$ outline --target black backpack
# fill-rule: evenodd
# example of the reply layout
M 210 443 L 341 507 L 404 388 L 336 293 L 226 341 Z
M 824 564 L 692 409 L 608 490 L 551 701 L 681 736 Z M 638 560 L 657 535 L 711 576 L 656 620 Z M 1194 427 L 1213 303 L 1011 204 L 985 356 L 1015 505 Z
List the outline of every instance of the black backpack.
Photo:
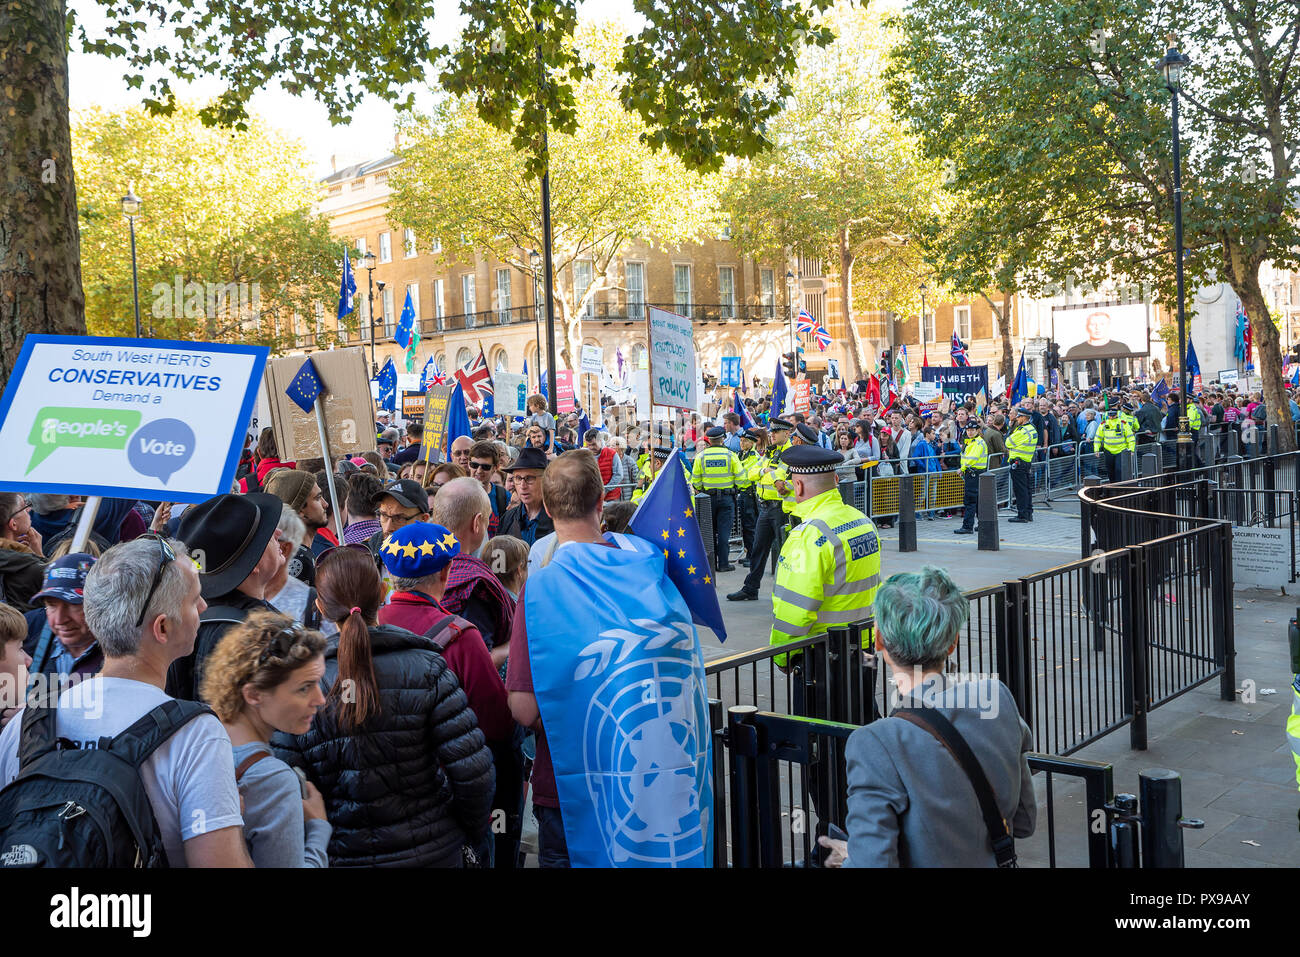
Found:
M 31 700 L 24 711 L 18 755 L 20 774 L 0 792 L 0 867 L 168 867 L 162 839 L 140 775 L 140 767 L 158 748 L 190 720 L 213 711 L 205 704 L 172 699 L 158 706 L 114 738 L 102 737 L 94 748 L 64 748 L 55 733 L 57 696 L 41 701 Z

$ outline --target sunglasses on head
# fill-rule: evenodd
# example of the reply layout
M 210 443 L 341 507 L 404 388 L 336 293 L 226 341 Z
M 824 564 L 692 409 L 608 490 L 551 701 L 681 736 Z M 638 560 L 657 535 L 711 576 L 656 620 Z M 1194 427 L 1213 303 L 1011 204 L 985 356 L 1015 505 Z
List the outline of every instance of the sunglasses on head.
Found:
M 135 626 L 137 628 L 142 626 L 146 612 L 158 588 L 167 565 L 176 560 L 176 554 L 164 537 L 155 533 L 150 533 L 139 537 L 143 539 L 153 539 L 158 542 L 160 550 L 158 566 L 145 600 L 140 610 Z
M 281 629 L 272 639 L 260 655 L 258 661 L 259 665 L 263 664 L 272 657 L 285 658 L 299 637 L 305 633 L 305 629 L 299 622 L 292 622 L 287 626 Z

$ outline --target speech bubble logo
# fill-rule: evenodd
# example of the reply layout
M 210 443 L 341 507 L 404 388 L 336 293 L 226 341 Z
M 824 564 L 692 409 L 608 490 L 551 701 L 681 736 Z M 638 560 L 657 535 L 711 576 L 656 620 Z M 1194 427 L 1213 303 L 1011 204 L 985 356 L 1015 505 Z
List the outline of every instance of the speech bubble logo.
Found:
M 59 448 L 79 448 L 122 449 L 126 447 L 128 437 L 140 424 L 142 413 L 136 410 L 113 410 L 66 407 L 43 407 L 36 414 L 28 441 L 35 448 L 25 474 L 29 473 Z
M 131 468 L 144 475 L 158 477 L 165 485 L 174 473 L 188 463 L 194 452 L 195 436 L 189 425 L 179 419 L 159 419 L 146 424 L 133 435 L 127 448 Z

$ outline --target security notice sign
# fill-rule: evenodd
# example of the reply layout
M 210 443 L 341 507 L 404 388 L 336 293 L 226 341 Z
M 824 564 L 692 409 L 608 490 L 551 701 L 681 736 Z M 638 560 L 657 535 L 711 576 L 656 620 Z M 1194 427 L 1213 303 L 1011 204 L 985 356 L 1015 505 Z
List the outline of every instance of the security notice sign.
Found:
M 1281 588 L 1291 581 L 1291 568 L 1292 548 L 1289 529 L 1254 526 L 1233 526 L 1232 555 L 1233 579 L 1236 584 L 1245 584 L 1268 588 Z
M 648 311 L 651 397 L 654 404 L 692 410 L 696 409 L 698 397 L 695 393 L 698 374 L 691 319 L 651 307 Z
M 71 337 L 28 334 L 0 404 L 0 440 L 10 452 L 0 463 L 0 490 L 98 495 L 175 502 L 200 502 L 231 488 L 268 351 L 266 347 L 99 337 Z

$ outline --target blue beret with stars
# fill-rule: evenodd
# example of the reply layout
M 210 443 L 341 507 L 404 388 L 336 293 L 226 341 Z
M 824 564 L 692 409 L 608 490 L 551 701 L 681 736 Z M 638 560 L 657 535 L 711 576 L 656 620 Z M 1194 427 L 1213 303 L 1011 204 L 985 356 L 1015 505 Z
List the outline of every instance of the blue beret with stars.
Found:
M 434 575 L 443 570 L 460 551 L 460 543 L 447 528 L 433 523 L 423 522 L 414 522 L 399 529 L 390 535 L 380 547 L 380 555 L 387 570 L 396 578 L 418 579 Z

